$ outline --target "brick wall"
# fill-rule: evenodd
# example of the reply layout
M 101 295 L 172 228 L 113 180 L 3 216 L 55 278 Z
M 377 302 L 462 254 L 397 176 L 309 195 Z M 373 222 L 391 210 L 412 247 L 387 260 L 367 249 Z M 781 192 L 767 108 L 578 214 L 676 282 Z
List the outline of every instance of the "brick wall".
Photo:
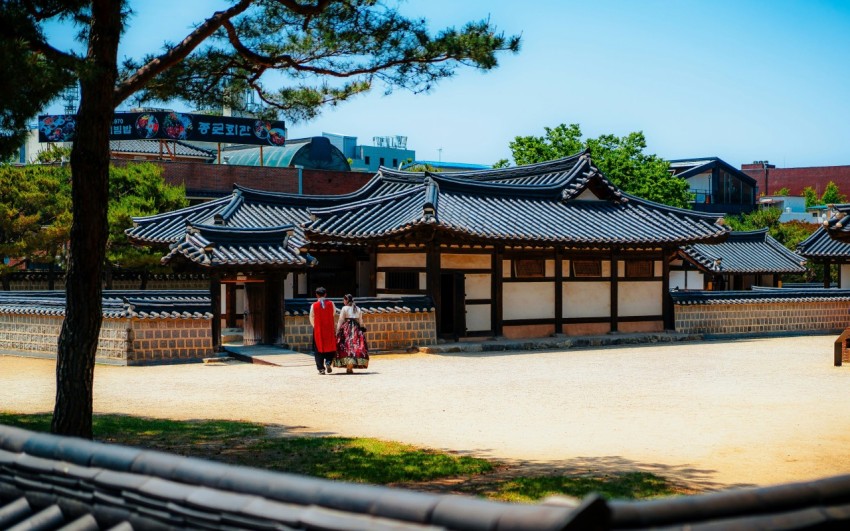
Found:
M 184 185 L 190 194 L 226 195 L 232 192 L 234 183 L 250 188 L 287 193 L 299 193 L 298 168 L 286 168 L 246 166 L 236 166 L 187 162 L 171 162 L 149 161 L 162 167 L 165 181 L 173 185 Z M 363 172 L 345 172 L 303 169 L 301 183 L 302 193 L 306 195 L 336 195 L 349 193 L 357 190 L 373 177 L 373 173 Z M 113 164 L 127 164 L 125 160 L 112 160 Z
M 774 193 L 782 188 L 788 188 L 792 196 L 802 196 L 804 187 L 812 186 L 820 197 L 828 183 L 832 181 L 837 185 L 840 191 L 846 193 L 850 188 L 850 166 L 824 166 L 818 167 L 781 168 L 770 167 L 768 171 L 768 185 L 769 189 L 767 195 Z M 742 164 L 741 168 L 743 172 L 755 179 L 758 183 L 760 193 L 765 193 L 765 173 L 761 164 Z
M 132 319 L 127 356 L 127 363 L 131 365 L 165 362 L 182 362 L 202 359 L 212 355 L 211 323 L 209 319 Z
M 370 351 L 380 351 L 405 350 L 414 347 L 437 344 L 435 312 L 410 312 L 408 313 L 368 313 L 363 315 L 363 323 L 367 330 L 366 336 Z M 293 350 L 304 352 L 312 352 L 312 329 L 307 315 L 287 315 L 285 319 L 285 331 L 286 341 Z
M 96 362 L 125 365 L 134 365 L 152 363 L 197 361 L 212 354 L 211 327 L 209 319 L 103 319 L 96 354 Z M 59 336 L 64 317 L 60 316 L 21 314 L 0 314 L 0 352 L 49 358 L 55 358 Z
M 850 304 L 846 301 L 822 301 L 776 302 L 737 304 L 718 304 L 674 305 L 676 331 L 684 333 L 738 335 L 782 332 L 837 331 L 850 326 Z

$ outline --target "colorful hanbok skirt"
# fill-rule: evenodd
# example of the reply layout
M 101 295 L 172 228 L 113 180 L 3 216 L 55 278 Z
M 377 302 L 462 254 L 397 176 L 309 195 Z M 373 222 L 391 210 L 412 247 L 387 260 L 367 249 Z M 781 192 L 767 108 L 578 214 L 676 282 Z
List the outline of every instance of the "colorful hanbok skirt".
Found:
M 369 363 L 368 347 L 364 332 L 355 319 L 347 319 L 337 332 L 337 352 L 332 364 L 336 367 L 349 367 L 363 369 L 367 368 Z

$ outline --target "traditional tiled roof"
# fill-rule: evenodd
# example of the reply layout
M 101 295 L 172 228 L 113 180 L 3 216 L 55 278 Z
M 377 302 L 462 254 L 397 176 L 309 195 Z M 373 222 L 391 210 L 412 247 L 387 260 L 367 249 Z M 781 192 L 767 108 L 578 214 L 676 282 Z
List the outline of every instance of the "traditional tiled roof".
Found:
M 850 204 L 833 205 L 834 215 L 824 223 L 825 228 L 831 238 L 843 242 L 850 243 Z
M 311 210 L 314 220 L 304 227 L 308 241 L 372 241 L 406 237 L 418 230 L 434 233 L 443 232 L 456 239 L 536 245 L 606 246 L 684 245 L 688 243 L 722 241 L 728 230 L 717 224 L 717 216 L 661 205 L 622 193 L 595 168 L 586 153 L 576 157 L 530 166 L 453 174 L 430 173 L 402 176 L 409 185 L 393 193 L 374 194 L 360 201 Z
M 235 249 L 249 243 L 240 239 L 256 229 L 273 230 L 292 225 L 291 243 L 307 250 L 314 245 L 362 245 L 381 240 L 406 239 L 417 230 L 446 232 L 452 239 L 489 243 L 580 246 L 676 246 L 698 242 L 722 241 L 728 230 L 717 224 L 717 216 L 665 206 L 624 194 L 593 166 L 587 152 L 565 159 L 520 167 L 449 173 L 405 172 L 384 168 L 357 192 L 334 196 L 309 196 L 259 191 L 238 187 L 230 197 L 160 215 L 134 219 L 134 227 L 126 231 L 131 240 L 144 244 L 170 243 L 174 246 L 167 260 L 179 255 L 203 266 L 250 264 L 309 265 L 310 261 L 298 261 L 295 249 L 279 249 L 277 255 L 293 254 L 292 261 L 265 261 L 253 251 Z M 217 263 L 209 254 L 217 245 L 210 228 L 214 226 L 218 239 L 228 231 L 233 232 L 231 255 Z
M 753 290 L 741 291 L 730 291 L 674 290 L 670 291 L 674 304 L 687 305 L 745 304 L 768 303 L 776 303 L 826 301 L 850 301 L 850 290 L 831 289 L 789 288 L 771 288 L 753 287 Z
M 171 251 L 161 259 L 164 264 L 180 257 L 203 267 L 248 266 L 262 265 L 268 267 L 312 266 L 316 261 L 310 254 L 301 254 L 299 248 L 304 242 L 293 238 L 294 226 L 290 225 L 262 228 L 239 228 L 205 225 L 189 225 L 186 229 L 183 241 L 172 245 Z
M 803 273 L 806 269 L 803 264 L 805 260 L 785 247 L 769 235 L 767 229 L 746 232 L 731 232 L 725 242 L 714 244 L 695 244 L 683 247 L 680 252 L 691 261 L 706 271 L 714 273 Z
M 356 297 L 355 304 L 366 314 L 402 313 L 421 312 L 434 312 L 434 304 L 431 298 L 427 296 L 405 296 L 401 297 L 378 297 L 374 298 Z M 312 304 L 316 302 L 316 298 L 285 299 L 285 315 L 308 315 Z M 337 308 L 341 308 L 343 304 L 342 299 L 331 298 Z
M 133 140 L 110 140 L 110 150 L 113 152 L 133 154 L 133 153 L 144 154 L 162 155 L 167 157 L 172 155 L 182 157 L 191 157 L 207 159 L 213 159 L 216 155 L 215 151 L 205 149 L 177 140 L 164 141 L 165 146 L 161 145 L 160 141 L 156 140 L 146 140 L 137 139 Z
M 152 319 L 183 318 L 208 319 L 212 317 L 209 292 L 204 290 L 171 290 L 167 291 L 153 290 L 103 290 L 102 311 L 104 318 L 129 318 Z M 8 292 L 0 291 L 0 314 L 24 314 L 61 316 L 65 314 L 66 295 L 65 291 L 42 291 Z
M 419 531 L 458 530 L 507 531 L 665 529 L 755 529 L 765 530 L 844 529 L 850 524 L 850 476 L 837 476 L 818 480 L 752 489 L 739 489 L 694 496 L 681 496 L 648 501 L 605 501 L 593 493 L 576 506 L 557 499 L 533 505 L 497 502 L 457 495 L 443 495 L 327 480 L 229 465 L 153 451 L 34 432 L 0 425 L 0 529 L 105 529 L 249 529 Z
M 813 234 L 803 241 L 797 246 L 796 252 L 804 257 L 812 259 L 850 259 L 850 243 L 849 243 L 832 238 L 832 232 L 828 231 L 825 227 L 820 226 Z M 838 231 L 843 229 L 836 228 L 832 231 Z

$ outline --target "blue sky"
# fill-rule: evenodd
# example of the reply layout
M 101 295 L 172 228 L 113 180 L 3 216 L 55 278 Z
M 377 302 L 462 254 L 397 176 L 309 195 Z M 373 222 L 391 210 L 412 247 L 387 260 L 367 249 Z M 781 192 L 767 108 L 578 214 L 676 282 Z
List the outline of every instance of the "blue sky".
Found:
M 427 17 L 433 30 L 487 17 L 507 34 L 522 33 L 523 43 L 519 55 L 501 55 L 500 68 L 487 73 L 461 68 L 455 77 L 439 83 L 430 94 L 414 95 L 402 90 L 385 97 L 382 88 L 326 111 L 315 121 L 287 125 L 291 139 L 331 132 L 357 136 L 361 144 L 370 144 L 373 136 L 404 135 L 419 159 L 489 164 L 511 155 L 507 144 L 517 135 L 543 135 L 545 126 L 553 127 L 561 123 L 579 123 L 586 136 L 644 131 L 650 152 L 669 159 L 717 155 L 733 165 L 766 159 L 780 167 L 850 164 L 850 71 L 847 57 L 850 52 L 850 2 L 807 0 L 696 0 L 492 1 L 412 0 L 401 5 L 406 15 Z M 121 54 L 134 56 L 157 51 L 163 40 L 179 40 L 214 2 L 147 0 L 133 3 L 138 11 L 122 43 Z

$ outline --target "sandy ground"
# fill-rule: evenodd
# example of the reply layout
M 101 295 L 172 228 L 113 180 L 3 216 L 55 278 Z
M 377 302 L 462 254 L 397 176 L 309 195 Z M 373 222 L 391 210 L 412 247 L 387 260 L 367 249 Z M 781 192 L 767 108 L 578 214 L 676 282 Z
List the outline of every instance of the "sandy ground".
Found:
M 375 437 L 482 456 L 534 464 L 546 469 L 565 467 L 572 472 L 637 469 L 653 471 L 704 488 L 775 484 L 850 473 L 850 367 L 832 367 L 833 335 L 513 353 L 373 356 L 371 369 L 352 375 L 317 375 L 309 358 L 286 368 L 241 364 L 128 367 L 97 366 L 95 374 L 95 411 L 101 413 L 121 413 L 180 419 L 240 419 L 280 425 L 295 433 L 332 434 Z M 51 412 L 54 393 L 54 361 L 0 356 L 0 411 Z

